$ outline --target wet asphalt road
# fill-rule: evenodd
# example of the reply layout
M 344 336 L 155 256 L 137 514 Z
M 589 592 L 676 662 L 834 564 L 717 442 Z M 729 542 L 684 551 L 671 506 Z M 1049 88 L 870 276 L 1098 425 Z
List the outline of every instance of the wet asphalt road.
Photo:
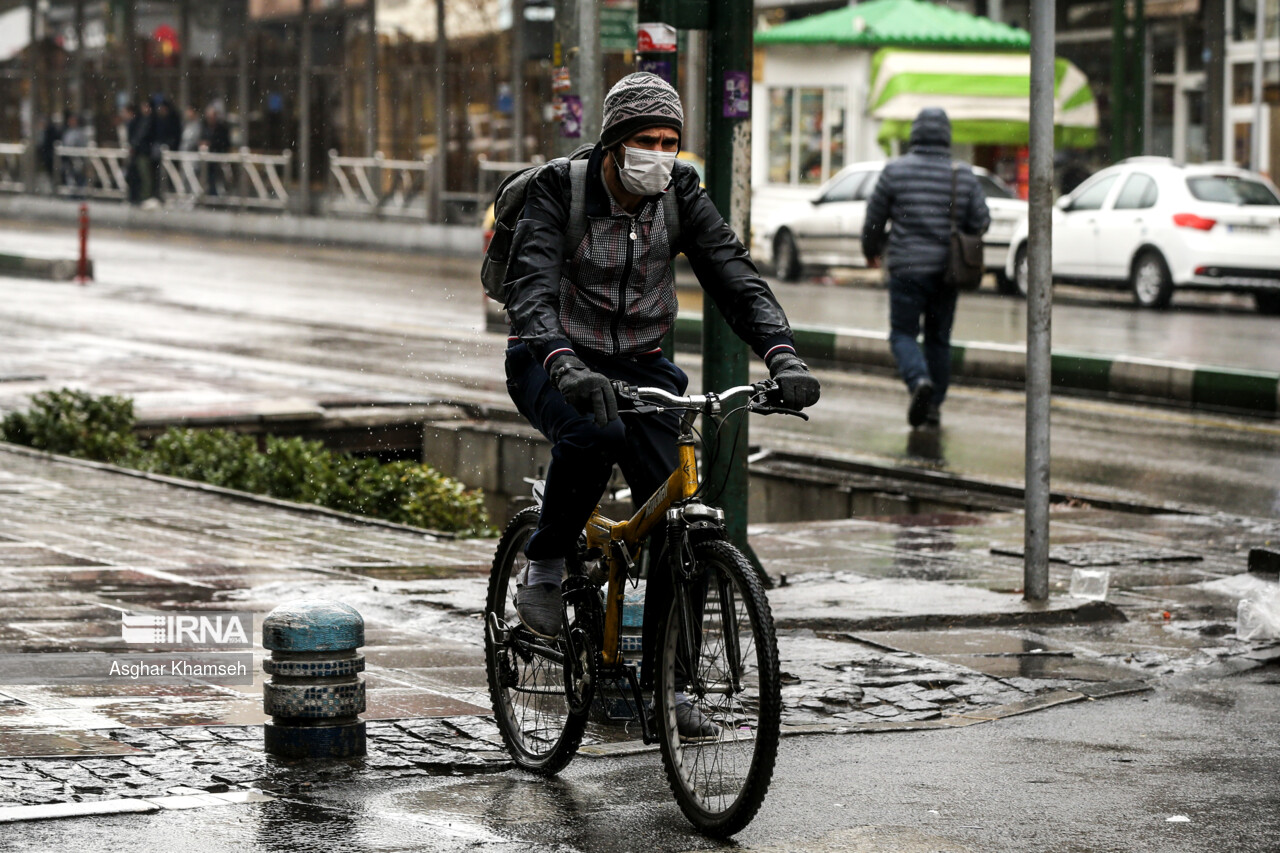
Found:
M 88 288 L 6 278 L 0 330 L 9 344 L 0 365 L 0 407 L 21 407 L 28 394 L 47 387 L 76 386 L 132 395 L 143 413 L 201 405 L 231 409 L 256 401 L 303 397 L 311 400 L 384 401 L 446 398 L 509 407 L 502 374 L 502 336 L 484 332 L 474 260 L 120 234 L 112 232 L 92 241 L 100 280 Z M 1053 485 L 1068 492 L 1267 516 L 1280 515 L 1280 423 L 1059 396 L 1053 404 Z M 1017 486 L 1023 481 L 1023 392 L 965 386 L 953 387 L 941 434 L 913 434 L 904 420 L 906 394 L 897 380 L 881 375 L 825 371 L 826 392 L 809 425 L 778 418 L 753 421 L 754 442 L 887 465 L 920 466 Z M 1239 311 L 1140 314 L 1125 307 L 1087 307 L 1091 324 L 1148 329 L 1139 337 L 1171 342 L 1221 338 L 1225 332 L 1158 334 L 1158 323 L 1256 326 L 1262 318 Z M 873 288 L 780 285 L 781 298 L 800 322 L 824 304 L 835 319 L 863 304 L 882 321 Z M 0 248 L 23 245 L 49 252 L 67 243 L 67 234 L 49 229 L 9 229 L 0 238 Z M 1238 350 L 1280 364 L 1280 335 L 1253 342 L 1243 335 Z M 1022 305 L 993 295 L 970 299 L 984 313 L 1003 311 L 1009 328 Z M 698 379 L 698 358 L 681 354 L 680 361 Z M 1170 355 L 1170 351 L 1136 350 L 1129 355 Z
M 736 838 L 736 849 L 758 853 L 859 851 L 863 853 L 933 853 L 937 851 L 1227 851 L 1267 853 L 1280 847 L 1280 810 L 1274 769 L 1280 758 L 1280 706 L 1273 700 L 1280 677 L 1274 667 L 1193 684 L 1169 684 L 1150 693 L 1057 709 L 953 731 L 789 738 L 783 742 L 774 783 L 758 818 Z M 671 799 L 656 754 L 620 759 L 578 759 L 554 781 L 513 771 L 490 776 L 419 778 L 376 786 L 336 783 L 317 795 L 290 793 L 271 803 L 166 813 L 29 823 L 5 827 L 5 848 L 18 851 L 119 849 L 122 838 L 135 850 L 408 851 L 590 851 L 594 853 L 662 853 L 720 848 L 691 831 Z
M 232 409 L 259 400 L 390 400 L 453 399 L 510 407 L 502 380 L 502 336 L 484 332 L 474 260 L 123 234 L 109 232 L 93 238 L 99 281 L 90 287 L 6 279 L 0 329 L 9 345 L 0 364 L 0 408 L 18 408 L 37 389 L 72 385 L 134 396 L 142 413 L 202 405 Z M 1056 488 L 1079 494 L 1265 516 L 1280 514 L 1280 426 L 1277 422 L 1059 396 L 1053 406 L 1053 480 Z M 1016 486 L 1023 481 L 1023 393 L 964 385 L 952 387 L 941 434 L 912 434 L 904 419 L 906 395 L 899 382 L 887 376 L 828 371 L 821 374 L 826 392 L 809 425 L 778 417 L 753 421 L 753 439 L 767 445 L 888 465 L 925 467 Z M 1260 335 L 1259 322 L 1273 330 L 1275 321 L 1238 310 L 1149 313 L 1098 305 L 1074 308 L 1100 328 L 1144 330 L 1133 342 L 1160 340 L 1164 348 L 1139 348 L 1129 354 L 1187 356 L 1191 342 L 1226 341 L 1226 326 L 1254 329 L 1232 346 L 1242 361 L 1257 358 L 1280 364 L 1280 335 Z M 799 323 L 823 305 L 834 320 L 866 315 L 883 320 L 883 292 L 865 287 L 828 287 L 779 285 L 779 293 Z M 50 229 L 9 229 L 0 236 L 0 246 L 52 251 L 67 243 L 66 234 Z M 981 315 L 995 312 L 1011 330 L 1022 304 L 992 294 L 969 299 Z M 697 358 L 682 354 L 679 361 L 697 378 Z

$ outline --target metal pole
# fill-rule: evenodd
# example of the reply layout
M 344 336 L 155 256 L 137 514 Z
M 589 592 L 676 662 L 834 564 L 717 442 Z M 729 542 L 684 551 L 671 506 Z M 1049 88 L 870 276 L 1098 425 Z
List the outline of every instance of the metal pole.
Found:
M 1110 152 L 1112 162 L 1118 162 L 1124 158 L 1128 149 L 1128 114 L 1125 50 L 1125 44 L 1127 16 L 1125 0 L 1112 0 L 1111 16 L 1112 28 L 1110 93 L 1109 105 L 1111 129 Z
M 243 5 L 238 61 L 237 104 L 240 115 L 241 137 L 236 147 L 250 147 L 250 80 L 249 73 L 250 63 L 251 31 L 249 15 L 249 5 L 247 0 Z
M 38 133 L 40 75 L 39 77 L 37 30 L 38 0 L 28 0 L 29 17 L 29 42 L 27 50 L 27 63 L 29 118 L 27 141 L 23 159 L 23 179 L 25 192 L 32 193 L 36 192 Z
M 726 84 L 732 80 L 735 84 L 750 82 L 753 65 L 753 0 L 723 0 L 712 5 L 711 25 L 707 42 L 707 192 L 733 231 L 744 242 L 749 239 L 751 126 L 749 115 L 726 102 Z M 730 428 L 714 442 L 717 446 L 705 457 L 716 461 L 707 478 L 714 483 L 724 483 L 719 504 L 725 511 L 730 538 L 747 552 L 748 487 L 747 468 L 748 424 L 744 416 L 737 431 Z M 706 300 L 703 311 L 702 372 L 704 390 L 715 390 L 748 383 L 748 348 L 732 331 L 712 301 Z M 718 446 L 720 441 L 733 440 L 733 447 Z M 715 435 L 714 428 L 704 434 Z
M 577 13 L 577 0 L 556 0 L 554 28 L 555 38 L 552 61 L 553 67 L 571 67 L 570 55 L 576 53 L 578 20 Z M 553 134 L 553 150 L 556 156 L 567 156 L 582 141 L 563 137 L 558 130 Z M 598 139 L 599 127 L 584 129 L 586 139 Z
M 602 123 L 602 103 L 604 91 L 602 76 L 602 54 L 599 36 L 599 3 L 594 0 L 579 0 L 578 6 L 579 48 L 579 78 L 576 82 L 582 103 L 583 142 L 598 133 Z
M 1256 0 L 1255 33 L 1256 50 L 1253 73 L 1253 119 L 1251 136 L 1250 169 L 1260 172 L 1263 159 L 1262 133 L 1263 129 L 1263 91 L 1265 50 L 1266 0 Z M 1276 164 L 1271 164 L 1274 172 Z
M 372 157 L 378 149 L 379 137 L 378 64 L 378 53 L 379 49 L 376 26 L 376 0 L 367 0 L 366 8 L 368 32 L 366 49 L 367 53 L 365 68 L 366 77 L 367 119 L 365 147 L 367 156 Z
M 1051 313 L 1052 196 L 1054 140 L 1055 38 L 1054 0 L 1032 0 L 1030 27 L 1031 39 L 1029 205 L 1026 390 L 1024 593 L 1028 601 L 1045 601 L 1048 597 L 1048 572 L 1050 469 Z
M 179 0 L 179 45 L 178 68 L 179 77 L 178 106 L 179 111 L 191 106 L 190 68 L 189 59 L 190 31 L 190 0 Z
M 444 220 L 443 196 L 448 165 L 447 41 L 444 0 L 435 0 L 436 38 L 434 48 L 434 55 L 436 68 L 435 121 L 436 148 L 432 198 L 433 212 L 433 221 L 441 224 Z
M 524 161 L 525 111 L 525 56 L 526 52 L 525 37 L 526 26 L 524 13 L 525 5 L 524 0 L 512 0 L 511 6 L 512 20 L 511 43 L 511 105 L 512 161 Z
M 297 137 L 298 175 L 298 211 L 305 216 L 311 212 L 310 179 L 311 105 L 311 65 L 312 47 L 311 0 L 302 0 L 299 22 L 300 33 L 299 42 L 298 122 Z
M 1145 151 L 1145 117 L 1147 112 L 1146 99 L 1146 70 L 1149 59 L 1145 19 L 1145 0 L 1132 0 L 1134 11 L 1132 35 L 1129 45 L 1132 69 L 1129 111 L 1132 118 L 1132 133 L 1128 150 L 1128 156 L 1141 156 Z
M 704 155 L 708 153 L 706 148 L 707 116 L 707 76 L 706 72 L 707 34 L 705 30 L 688 30 L 687 34 L 686 73 L 680 80 L 685 119 L 682 148 Z
M 1226 69 L 1225 56 L 1226 51 L 1225 0 L 1202 0 L 1202 22 L 1204 30 L 1205 70 L 1205 108 L 1204 119 L 1206 131 L 1207 157 L 1209 161 L 1223 160 L 1225 148 Z
M 76 48 L 73 58 L 73 76 L 72 109 L 83 122 L 84 98 L 84 23 L 85 19 L 84 0 L 75 0 L 73 24 L 76 43 Z
M 125 87 L 129 101 L 138 101 L 138 92 L 137 69 L 135 53 L 136 45 L 135 31 L 136 27 L 136 0 L 122 0 L 122 33 L 121 38 L 124 49 L 125 65 Z

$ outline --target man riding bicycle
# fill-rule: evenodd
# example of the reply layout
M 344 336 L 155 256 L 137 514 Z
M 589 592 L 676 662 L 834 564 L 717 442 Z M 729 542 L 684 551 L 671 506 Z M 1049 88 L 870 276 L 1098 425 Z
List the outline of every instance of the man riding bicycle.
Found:
M 550 639 L 562 631 L 561 583 L 566 562 L 607 484 L 614 463 L 621 467 L 637 507 L 666 480 L 677 464 L 678 413 L 621 421 L 610 380 L 684 394 L 687 375 L 662 355 L 660 343 L 676 318 L 677 302 L 671 259 L 683 251 L 701 284 L 733 329 L 767 364 L 785 407 L 798 410 L 818 402 L 820 386 L 796 353 L 787 317 L 738 240 L 702 189 L 694 167 L 676 159 L 684 120 L 679 94 L 657 75 L 635 72 L 620 79 L 605 97 L 602 131 L 586 167 L 584 236 L 578 246 L 565 246 L 573 204 L 570 161 L 552 160 L 531 180 L 511 248 L 505 288 L 512 329 L 505 361 L 508 390 L 518 409 L 553 445 L 539 522 L 525 549 L 530 565 L 516 592 L 516 610 L 526 629 Z M 643 683 L 651 685 L 658 616 L 670 601 L 670 581 L 655 574 L 648 581 L 645 605 Z M 665 193 L 675 193 L 679 230 L 673 241 L 662 203 Z M 694 734 L 708 722 L 686 712 L 680 726 Z

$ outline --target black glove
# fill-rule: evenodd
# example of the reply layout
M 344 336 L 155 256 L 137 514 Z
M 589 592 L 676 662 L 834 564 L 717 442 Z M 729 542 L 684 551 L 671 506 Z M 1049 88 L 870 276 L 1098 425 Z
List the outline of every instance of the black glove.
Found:
M 611 384 L 607 377 L 590 369 L 574 355 L 562 355 L 555 360 L 550 371 L 550 377 L 553 384 L 569 404 L 584 415 L 593 415 L 597 426 L 603 427 L 618 417 L 617 403 Z
M 811 375 L 807 366 L 796 354 L 788 351 L 781 351 L 771 356 L 767 362 L 771 377 L 778 383 L 782 407 L 794 410 L 799 410 L 815 404 L 820 398 L 820 385 L 817 379 Z

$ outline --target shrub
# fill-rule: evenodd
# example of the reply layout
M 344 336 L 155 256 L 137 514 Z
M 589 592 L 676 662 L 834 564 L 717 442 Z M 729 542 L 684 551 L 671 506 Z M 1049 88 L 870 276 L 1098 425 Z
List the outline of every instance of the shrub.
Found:
M 131 399 L 92 396 L 67 389 L 35 395 L 30 411 L 8 415 L 0 424 L 0 435 L 6 440 L 53 452 L 118 463 L 152 472 L 408 524 L 470 535 L 491 535 L 482 494 L 420 463 L 403 461 L 388 463 L 327 450 L 320 441 L 268 436 L 260 452 L 257 438 L 222 429 L 202 430 L 171 428 L 155 439 L 149 448 L 142 449 L 131 432 L 135 421 Z
M 0 435 L 4 440 L 33 447 L 48 452 L 107 462 L 124 462 L 137 452 L 138 446 L 133 430 L 135 419 L 132 399 L 110 396 L 95 397 L 87 393 L 70 389 L 37 393 L 32 397 L 30 410 L 11 413 L 0 422 Z

